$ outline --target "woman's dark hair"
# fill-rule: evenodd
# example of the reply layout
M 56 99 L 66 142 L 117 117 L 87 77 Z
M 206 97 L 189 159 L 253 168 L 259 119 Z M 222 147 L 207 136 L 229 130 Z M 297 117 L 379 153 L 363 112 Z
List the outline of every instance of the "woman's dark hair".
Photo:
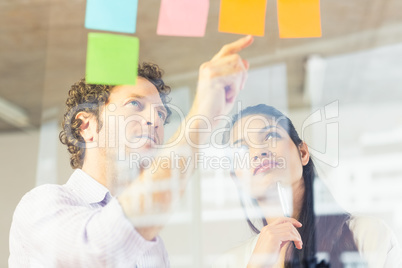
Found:
M 311 157 L 308 163 L 304 166 L 302 175 L 304 180 L 305 189 L 300 213 L 297 219 L 304 225 L 298 229 L 303 242 L 303 249 L 297 250 L 290 246 L 286 253 L 285 262 L 285 268 L 296 267 L 308 267 L 304 262 L 314 260 L 316 251 L 325 252 L 329 253 L 331 268 L 343 267 L 339 256 L 346 251 L 358 251 L 352 233 L 348 226 L 348 222 L 351 216 L 346 212 L 334 215 L 323 215 L 315 216 L 314 207 L 313 185 L 316 174 L 314 164 Z M 254 106 L 248 107 L 237 114 L 233 118 L 231 124 L 223 135 L 223 143 L 225 144 L 229 141 L 230 135 L 230 130 L 237 121 L 241 118 L 250 115 L 262 115 L 274 120 L 288 133 L 293 142 L 297 147 L 303 142 L 300 138 L 291 120 L 278 110 L 271 106 L 262 104 Z M 256 234 L 261 233 L 258 229 L 247 216 L 247 212 L 245 211 L 248 224 Z M 240 193 L 240 201 L 242 206 L 246 211 L 245 202 L 245 196 Z M 261 219 L 263 226 L 268 224 L 263 216 Z M 251 199 L 252 203 L 258 207 L 257 200 Z

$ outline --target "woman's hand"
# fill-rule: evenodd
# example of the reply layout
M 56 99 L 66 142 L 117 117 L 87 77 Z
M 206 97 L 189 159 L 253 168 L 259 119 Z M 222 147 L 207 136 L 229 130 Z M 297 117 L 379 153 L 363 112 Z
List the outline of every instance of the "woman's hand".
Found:
M 294 242 L 297 249 L 301 249 L 303 244 L 299 233 L 296 228 L 300 228 L 302 225 L 300 222 L 292 218 L 283 217 L 276 220 L 270 224 L 262 228 L 257 242 L 247 267 L 249 268 L 254 267 L 269 267 L 274 264 L 278 261 L 279 255 L 281 249 L 287 242 L 292 241 Z

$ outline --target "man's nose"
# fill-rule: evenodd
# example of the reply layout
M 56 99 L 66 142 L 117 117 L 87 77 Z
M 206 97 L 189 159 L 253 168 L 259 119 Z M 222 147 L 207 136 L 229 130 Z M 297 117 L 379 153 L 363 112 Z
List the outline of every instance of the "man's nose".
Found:
M 154 120 L 150 114 L 145 115 L 144 113 L 143 117 L 142 124 L 148 126 L 146 127 L 151 127 L 158 128 L 158 123 L 157 125 L 155 118 Z

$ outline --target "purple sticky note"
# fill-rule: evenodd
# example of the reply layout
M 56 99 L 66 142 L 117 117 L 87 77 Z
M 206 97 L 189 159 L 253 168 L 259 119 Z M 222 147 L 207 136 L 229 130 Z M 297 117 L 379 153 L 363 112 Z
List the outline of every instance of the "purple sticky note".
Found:
M 205 31 L 207 22 L 209 7 L 209 0 L 162 0 L 160 10 L 157 31 L 157 35 L 184 36 L 201 37 L 205 35 Z

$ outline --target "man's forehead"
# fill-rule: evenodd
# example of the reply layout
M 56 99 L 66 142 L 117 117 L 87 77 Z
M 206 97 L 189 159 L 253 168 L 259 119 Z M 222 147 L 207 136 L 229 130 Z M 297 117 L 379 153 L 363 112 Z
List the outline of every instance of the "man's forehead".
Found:
M 111 102 L 129 98 L 144 99 L 153 103 L 158 104 L 162 103 L 159 93 L 155 86 L 150 82 L 144 78 L 138 77 L 136 85 L 123 85 L 115 86 L 111 92 L 110 99 Z

